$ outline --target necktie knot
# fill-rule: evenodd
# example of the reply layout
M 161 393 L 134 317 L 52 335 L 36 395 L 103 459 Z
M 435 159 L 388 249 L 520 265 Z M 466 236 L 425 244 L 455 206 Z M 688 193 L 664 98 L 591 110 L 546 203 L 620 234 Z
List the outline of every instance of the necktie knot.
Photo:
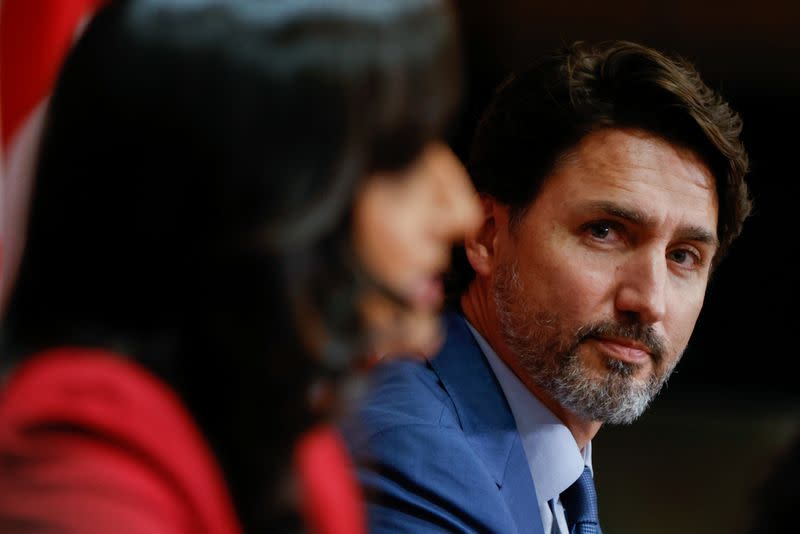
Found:
M 560 498 L 564 509 L 570 534 L 600 534 L 597 506 L 597 498 L 590 468 L 586 466 L 580 477 L 568 488 L 562 493 Z

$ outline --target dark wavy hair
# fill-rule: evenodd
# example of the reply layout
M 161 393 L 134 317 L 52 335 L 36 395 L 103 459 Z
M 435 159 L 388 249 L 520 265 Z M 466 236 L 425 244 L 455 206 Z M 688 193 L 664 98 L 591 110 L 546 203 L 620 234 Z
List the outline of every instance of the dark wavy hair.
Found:
M 359 293 L 377 284 L 352 253 L 350 209 L 357 187 L 372 171 L 402 169 L 416 158 L 425 144 L 441 135 L 458 99 L 459 58 L 454 26 L 448 7 L 438 0 L 117 0 L 93 18 L 66 61 L 50 103 L 35 176 L 25 252 L 2 327 L 3 363 L 13 365 L 44 348 L 60 345 L 106 346 L 143 364 L 177 390 L 208 439 L 224 471 L 240 517 L 248 532 L 281 530 L 280 488 L 295 438 L 320 416 L 309 408 L 308 391 L 317 379 L 345 374 L 360 351 L 365 329 L 357 308 Z
M 748 158 L 740 137 L 743 122 L 723 98 L 704 83 L 696 69 L 686 61 L 632 42 L 612 41 L 592 45 L 579 42 L 548 55 L 506 79 L 498 88 L 475 133 L 467 167 L 477 190 L 510 206 L 512 224 L 516 223 L 535 198 L 542 184 L 561 157 L 572 149 L 589 133 L 605 128 L 634 128 L 644 130 L 694 152 L 707 164 L 715 178 L 719 202 L 718 235 L 720 246 L 714 258 L 714 266 L 722 259 L 741 230 L 752 206 L 744 178 L 748 170 Z M 456 253 L 447 289 L 451 299 L 457 299 L 475 275 L 461 248 Z

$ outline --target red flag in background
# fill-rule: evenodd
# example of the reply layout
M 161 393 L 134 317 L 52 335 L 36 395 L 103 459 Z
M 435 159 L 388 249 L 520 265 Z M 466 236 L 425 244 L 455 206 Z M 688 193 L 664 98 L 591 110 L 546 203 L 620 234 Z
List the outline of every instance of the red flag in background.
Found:
M 0 308 L 4 302 L 18 262 L 24 238 L 24 222 L 44 107 L 58 74 L 63 59 L 86 20 L 105 0 L 0 0 Z

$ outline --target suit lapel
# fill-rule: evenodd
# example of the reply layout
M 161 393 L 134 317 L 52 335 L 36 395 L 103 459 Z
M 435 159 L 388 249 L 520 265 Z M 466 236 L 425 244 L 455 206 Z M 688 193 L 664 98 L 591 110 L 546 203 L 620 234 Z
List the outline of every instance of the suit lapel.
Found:
M 541 521 L 534 487 L 525 455 L 512 413 L 499 385 L 480 348 L 462 316 L 448 313 L 445 317 L 447 339 L 442 351 L 430 362 L 453 402 L 463 430 L 468 441 L 493 477 L 505 500 L 520 532 L 541 532 Z

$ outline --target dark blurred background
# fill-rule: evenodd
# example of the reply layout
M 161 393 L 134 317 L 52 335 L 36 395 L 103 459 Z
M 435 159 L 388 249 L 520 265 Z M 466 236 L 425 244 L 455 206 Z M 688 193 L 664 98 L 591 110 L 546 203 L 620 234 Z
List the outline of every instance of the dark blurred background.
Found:
M 720 91 L 744 118 L 744 140 L 751 156 L 752 170 L 749 181 L 756 210 L 735 246 L 714 277 L 692 341 L 668 387 L 644 418 L 630 427 L 604 428 L 596 439 L 594 453 L 602 519 L 605 533 L 744 533 L 753 515 L 755 493 L 780 453 L 800 431 L 800 395 L 795 362 L 800 356 L 800 346 L 791 333 L 800 327 L 800 293 L 794 284 L 800 242 L 793 233 L 800 189 L 797 166 L 800 117 L 800 3 L 788 0 L 705 2 L 698 0 L 646 1 L 620 0 L 593 2 L 581 0 L 545 2 L 530 0 L 478 0 L 456 2 L 462 28 L 467 71 L 464 105 L 451 141 L 457 153 L 464 159 L 473 128 L 495 87 L 508 73 L 546 51 L 577 40 L 627 39 L 692 60 L 710 86 Z

